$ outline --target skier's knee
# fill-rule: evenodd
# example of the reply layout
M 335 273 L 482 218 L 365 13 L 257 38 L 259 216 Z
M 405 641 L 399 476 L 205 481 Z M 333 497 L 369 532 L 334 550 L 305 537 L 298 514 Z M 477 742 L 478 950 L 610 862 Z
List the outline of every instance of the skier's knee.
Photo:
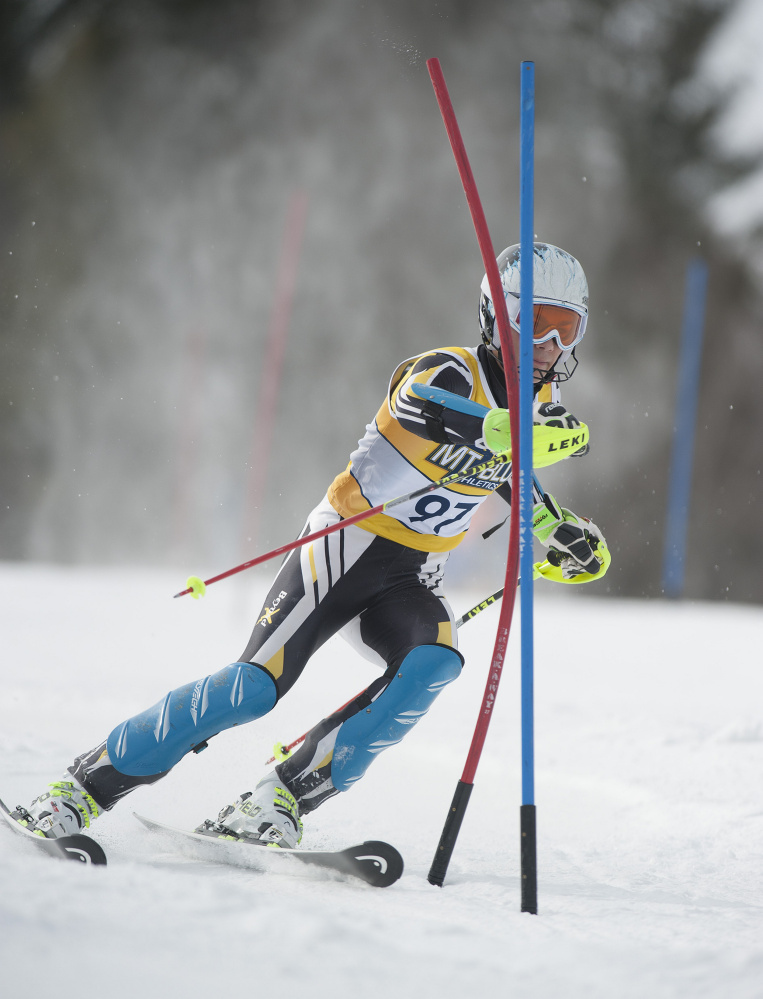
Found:
M 342 724 L 337 734 L 331 768 L 331 776 L 335 788 L 342 792 L 361 778 L 376 755 L 390 746 L 399 742 L 427 711 L 440 691 L 460 674 L 464 658 L 453 648 L 442 645 L 424 645 L 413 649 L 405 658 L 390 683 L 370 706 L 358 712 Z
M 110 761 L 119 772 L 133 776 L 153 775 L 168 771 L 188 752 L 202 748 L 206 740 L 221 731 L 259 718 L 273 708 L 277 699 L 276 687 L 270 675 L 262 669 L 249 663 L 238 662 L 198 681 L 176 689 L 152 707 L 117 726 L 108 737 L 107 745 Z

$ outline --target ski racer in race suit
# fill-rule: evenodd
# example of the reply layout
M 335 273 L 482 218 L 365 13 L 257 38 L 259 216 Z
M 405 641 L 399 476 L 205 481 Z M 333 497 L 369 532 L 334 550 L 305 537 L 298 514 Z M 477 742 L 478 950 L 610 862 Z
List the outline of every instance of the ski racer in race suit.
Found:
M 160 780 L 184 755 L 205 747 L 207 740 L 225 729 L 262 717 L 294 686 L 314 651 L 339 630 L 382 672 L 360 696 L 313 727 L 296 752 L 199 830 L 293 847 L 301 841 L 302 817 L 361 778 L 378 752 L 400 741 L 463 667 L 453 615 L 441 587 L 448 555 L 464 537 L 479 506 L 495 492 L 510 503 L 510 465 L 505 462 L 291 551 L 279 570 L 239 660 L 213 674 L 173 690 L 152 707 L 116 726 L 102 743 L 78 757 L 59 782 L 13 816 L 45 837 L 80 831 L 135 787 Z M 474 347 L 443 347 L 402 362 L 393 373 L 385 399 L 349 462 L 308 517 L 303 536 L 492 457 L 481 418 L 420 399 L 411 389 L 416 382 L 446 390 L 495 411 L 507 405 L 500 345 L 488 284 L 484 279 L 480 304 L 481 345 Z M 534 317 L 535 421 L 575 421 L 560 404 L 559 385 L 576 367 L 575 348 L 584 335 L 587 316 L 587 284 L 580 264 L 557 246 L 534 244 Z M 565 567 L 559 578 L 580 581 L 601 577 L 609 562 L 603 537 L 599 529 L 535 491 L 534 530 Z M 518 249 L 515 245 L 499 255 L 498 264 L 515 338 L 518 330 Z M 495 431 L 489 442 L 496 451 L 508 447 L 507 435 Z

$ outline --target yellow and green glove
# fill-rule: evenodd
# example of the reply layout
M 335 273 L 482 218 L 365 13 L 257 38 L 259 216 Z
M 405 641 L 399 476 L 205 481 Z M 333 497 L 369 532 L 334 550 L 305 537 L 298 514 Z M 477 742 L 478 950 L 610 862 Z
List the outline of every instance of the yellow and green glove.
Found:
M 563 429 L 572 430 L 581 429 L 581 422 L 560 403 L 546 402 L 537 406 L 533 415 L 533 426 L 557 427 Z M 581 457 L 588 454 L 590 450 L 590 443 L 586 442 L 583 446 L 571 452 L 569 457 Z
M 560 507 L 551 495 L 546 494 L 543 502 L 536 504 L 533 510 L 533 533 L 543 545 L 549 548 L 547 560 L 536 567 L 538 574 L 554 581 L 568 583 L 582 583 L 603 577 L 610 565 L 611 557 L 601 530 L 589 520 L 579 517 L 570 510 Z
M 535 412 L 533 426 L 533 466 L 537 468 L 549 465 L 571 456 L 588 453 L 589 428 L 561 406 L 556 404 L 543 404 Z M 483 421 L 483 438 L 486 446 L 496 454 L 511 454 L 511 432 L 509 410 L 496 408 L 486 414 Z M 545 414 L 544 407 L 552 407 L 553 413 Z

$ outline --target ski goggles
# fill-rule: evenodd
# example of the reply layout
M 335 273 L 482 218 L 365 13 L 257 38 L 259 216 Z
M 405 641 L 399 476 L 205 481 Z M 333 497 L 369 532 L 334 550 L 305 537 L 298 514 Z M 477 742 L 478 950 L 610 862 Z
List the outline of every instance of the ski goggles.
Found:
M 540 301 L 536 299 L 533 304 L 533 339 L 535 343 L 542 343 L 554 337 L 563 350 L 571 350 L 581 341 L 585 333 L 587 321 L 587 313 L 573 305 L 556 302 Z M 507 295 L 507 307 L 511 324 L 516 331 L 520 333 L 519 299 Z

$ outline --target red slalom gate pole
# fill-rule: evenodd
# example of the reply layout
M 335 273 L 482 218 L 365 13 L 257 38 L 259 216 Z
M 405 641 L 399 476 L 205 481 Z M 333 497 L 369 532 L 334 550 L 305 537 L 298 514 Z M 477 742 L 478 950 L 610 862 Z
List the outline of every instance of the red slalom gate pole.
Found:
M 296 282 L 297 268 L 304 235 L 308 201 L 306 192 L 298 190 L 291 197 L 278 265 L 275 290 L 267 336 L 267 353 L 263 364 L 254 423 L 255 438 L 251 449 L 250 470 L 244 502 L 243 533 L 254 543 L 258 536 L 265 481 L 270 461 L 278 395 Z
M 462 776 L 458 783 L 428 877 L 430 884 L 442 886 L 473 787 L 474 778 L 487 733 L 507 651 L 519 571 L 519 529 L 518 502 L 513 502 L 511 509 L 509 540 L 503 600 L 492 659 L 478 719 Z M 503 357 L 512 442 L 519 441 L 519 389 L 516 363 L 505 300 L 494 249 L 464 145 L 438 59 L 431 58 L 427 65 L 471 214 L 495 310 Z M 513 453 L 512 474 L 512 496 L 520 496 L 520 456 L 518 450 Z
M 198 461 L 201 448 L 199 439 L 202 429 L 201 409 L 194 405 L 187 405 L 188 400 L 197 400 L 203 394 L 205 371 L 205 357 L 207 350 L 207 331 L 202 327 L 191 331 L 187 339 L 184 354 L 181 387 L 181 410 L 182 416 L 177 450 L 178 466 L 175 487 L 173 547 L 175 553 L 184 555 L 191 522 L 190 498 L 193 494 L 192 476 Z

